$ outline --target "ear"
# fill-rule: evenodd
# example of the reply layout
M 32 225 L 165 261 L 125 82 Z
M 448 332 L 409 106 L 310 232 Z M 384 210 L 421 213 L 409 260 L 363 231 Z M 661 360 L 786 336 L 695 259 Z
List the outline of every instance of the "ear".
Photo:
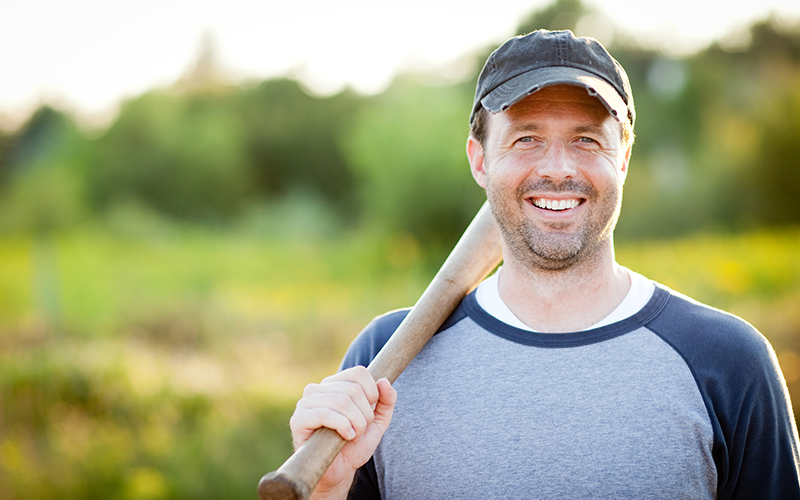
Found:
M 629 162 L 631 155 L 632 150 L 632 146 L 629 146 L 627 150 L 624 154 L 622 160 L 620 170 L 620 175 L 623 185 L 626 178 L 628 172 Z
M 486 187 L 486 183 L 485 160 L 483 147 L 481 146 L 479 142 L 470 135 L 467 142 L 466 150 L 470 165 L 471 172 L 478 185 L 485 189 Z

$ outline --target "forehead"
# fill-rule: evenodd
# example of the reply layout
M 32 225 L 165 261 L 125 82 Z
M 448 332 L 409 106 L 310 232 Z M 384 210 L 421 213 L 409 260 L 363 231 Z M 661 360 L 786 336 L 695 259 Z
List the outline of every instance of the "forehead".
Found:
M 602 129 L 611 134 L 622 136 L 622 128 L 620 123 L 608 110 L 599 99 L 589 94 L 585 88 L 568 85 L 556 85 L 542 89 L 528 96 L 505 111 L 494 114 L 488 113 L 486 128 L 487 138 L 492 136 L 497 139 L 517 130 L 541 129 L 542 127 L 559 125 L 574 129 L 584 129 L 588 127 Z
M 555 112 L 561 115 L 585 115 L 584 119 L 590 119 L 597 122 L 604 122 L 608 117 L 616 120 L 598 98 L 590 95 L 585 88 L 569 85 L 556 85 L 542 89 L 528 96 L 498 115 L 504 115 L 512 120 L 529 114 Z

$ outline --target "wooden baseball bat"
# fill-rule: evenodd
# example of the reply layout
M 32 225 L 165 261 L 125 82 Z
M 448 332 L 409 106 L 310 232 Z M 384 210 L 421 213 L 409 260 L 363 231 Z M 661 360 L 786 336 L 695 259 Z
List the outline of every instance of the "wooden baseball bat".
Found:
M 500 232 L 489 208 L 485 203 L 429 285 L 406 317 L 368 367 L 369 372 L 375 380 L 386 378 L 393 383 L 454 310 L 464 297 L 480 283 L 502 260 Z M 259 482 L 258 491 L 260 500 L 304 500 L 308 498 L 327 469 L 341 450 L 346 442 L 336 431 L 320 427 L 279 469 L 264 476 Z

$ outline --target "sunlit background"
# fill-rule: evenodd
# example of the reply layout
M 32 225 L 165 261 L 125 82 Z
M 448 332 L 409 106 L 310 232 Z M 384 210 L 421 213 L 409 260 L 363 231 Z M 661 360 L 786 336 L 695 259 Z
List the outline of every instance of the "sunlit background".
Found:
M 618 261 L 679 291 L 746 318 L 772 341 L 796 403 L 800 398 L 800 63 L 800 3 L 793 0 L 762 2 L 649 2 L 632 0 L 480 1 L 335 2 L 31 1 L 0 5 L 0 499 L 191 499 L 254 498 L 259 476 L 277 467 L 291 453 L 287 421 L 303 386 L 334 371 L 349 342 L 373 316 L 414 302 L 485 197 L 469 174 L 464 149 L 474 83 L 485 56 L 506 38 L 538 28 L 567 29 L 602 40 L 628 70 L 637 102 L 636 140 L 617 237 Z
M 108 116 L 121 99 L 173 84 L 195 60 L 206 41 L 212 44 L 227 78 L 234 83 L 291 74 L 316 92 L 329 95 L 347 85 L 362 93 L 382 92 L 398 72 L 416 68 L 435 70 L 455 64 L 461 57 L 505 40 L 525 15 L 548 2 L 541 0 L 497 0 L 488 5 L 484 0 L 440 1 L 411 0 L 397 3 L 364 0 L 279 2 L 274 0 L 128 1 L 77 0 L 69 2 L 34 0 L 23 2 L 5 2 L 0 11 L 0 60 L 3 66 L 0 81 L 0 108 L 13 125 L 39 103 L 54 102 L 84 114 Z M 800 18 L 800 3 L 793 0 L 744 1 L 734 0 L 691 1 L 586 0 L 593 13 L 568 22 L 609 44 L 618 30 L 643 45 L 674 55 L 687 55 L 715 41 L 737 46 L 748 43 L 747 27 L 755 21 L 774 16 L 779 20 Z

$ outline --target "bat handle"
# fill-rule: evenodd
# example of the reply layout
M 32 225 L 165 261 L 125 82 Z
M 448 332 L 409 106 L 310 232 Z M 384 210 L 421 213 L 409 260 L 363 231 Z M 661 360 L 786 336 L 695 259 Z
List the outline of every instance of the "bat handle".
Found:
M 261 500 L 304 500 L 308 498 L 322 476 L 347 442 L 337 432 L 327 428 L 319 428 L 311 436 L 308 441 L 293 454 L 279 469 L 263 476 L 258 485 L 258 495 Z

